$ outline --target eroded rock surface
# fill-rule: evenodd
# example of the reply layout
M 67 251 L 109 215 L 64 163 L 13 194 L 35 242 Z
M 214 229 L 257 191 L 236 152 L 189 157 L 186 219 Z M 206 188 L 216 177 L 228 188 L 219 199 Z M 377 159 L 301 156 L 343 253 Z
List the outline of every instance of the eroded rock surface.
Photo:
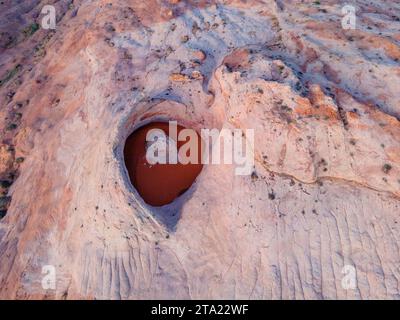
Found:
M 57 27 L 55 31 L 38 28 L 44 2 L 3 3 L 1 12 L 0 105 L 0 175 L 4 218 L 0 222 L 0 298 L 33 298 L 162 299 L 166 298 L 335 299 L 399 298 L 400 262 L 399 242 L 400 238 L 400 89 L 400 4 L 390 1 L 353 1 L 357 10 L 356 30 L 344 30 L 341 25 L 343 1 L 166 1 L 56 1 Z M 190 190 L 171 205 L 159 209 L 147 206 L 131 185 L 123 161 L 123 148 L 126 137 L 140 124 L 155 119 L 172 119 L 192 128 L 255 129 L 255 167 L 252 175 L 235 176 L 233 165 L 206 165 Z M 55 266 L 57 287 L 44 291 L 42 267 Z M 354 266 L 357 273 L 356 287 L 348 290 L 342 286 L 344 266 Z

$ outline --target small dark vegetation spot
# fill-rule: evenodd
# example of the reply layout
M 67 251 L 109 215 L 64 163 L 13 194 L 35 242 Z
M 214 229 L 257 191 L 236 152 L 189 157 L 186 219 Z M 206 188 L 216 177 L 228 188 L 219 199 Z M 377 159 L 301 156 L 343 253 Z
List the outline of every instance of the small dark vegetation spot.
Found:
M 28 26 L 24 29 L 23 28 L 22 32 L 26 38 L 27 37 L 28 37 L 34 34 L 39 28 L 39 24 L 35 22 L 36 23 L 33 23 Z
M 5 128 L 10 131 L 12 130 L 15 130 L 17 128 L 17 124 L 13 123 L 10 124 Z
M 273 191 L 268 194 L 268 198 L 271 200 L 274 200 L 276 196 L 275 195 L 274 191 Z
M 386 163 L 386 164 L 383 165 L 382 170 L 385 174 L 387 174 L 391 171 L 392 167 L 391 165 Z
M 18 157 L 18 159 L 17 157 L 15 161 L 18 163 L 20 163 L 24 162 L 25 158 L 23 157 Z
M 1 86 L 13 78 L 22 68 L 23 67 L 19 64 L 18 63 L 15 67 L 8 71 L 7 72 L 0 80 L 0 86 Z

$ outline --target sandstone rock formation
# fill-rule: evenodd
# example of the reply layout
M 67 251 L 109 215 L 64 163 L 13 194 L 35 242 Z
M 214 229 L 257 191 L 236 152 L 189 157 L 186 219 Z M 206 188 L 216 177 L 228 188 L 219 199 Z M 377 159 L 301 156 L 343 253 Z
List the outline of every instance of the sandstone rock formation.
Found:
M 0 221 L 0 297 L 23 299 L 154 299 L 158 298 L 305 299 L 400 299 L 400 105 L 400 4 L 393 1 L 352 1 L 357 9 L 356 30 L 344 30 L 341 25 L 343 1 L 226 0 L 176 1 L 161 0 L 53 1 L 57 14 L 56 31 L 40 28 L 41 8 L 48 2 L 36 0 L 1 4 L 0 99 L 0 149 L 1 211 L 4 216 Z M 253 128 L 255 132 L 255 168 L 251 176 L 236 176 L 233 165 L 207 165 L 187 193 L 167 207 L 153 208 L 144 203 L 129 181 L 123 158 L 124 139 L 137 127 L 150 121 L 173 119 L 190 128 Z M 43 289 L 43 266 L 53 265 L 56 272 L 56 289 Z M 356 286 L 348 289 L 342 285 L 344 266 L 353 266 L 356 271 Z

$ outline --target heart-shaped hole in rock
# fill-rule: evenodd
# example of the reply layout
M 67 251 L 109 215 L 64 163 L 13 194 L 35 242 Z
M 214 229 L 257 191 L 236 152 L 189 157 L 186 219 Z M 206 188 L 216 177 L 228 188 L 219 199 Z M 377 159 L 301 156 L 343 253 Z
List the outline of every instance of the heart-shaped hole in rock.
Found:
M 201 162 L 202 140 L 199 134 L 194 130 L 186 128 L 173 122 L 152 122 L 137 129 L 127 138 L 124 149 L 124 154 L 125 164 L 128 171 L 131 182 L 146 203 L 153 206 L 161 206 L 169 204 L 189 189 L 201 171 L 203 166 Z

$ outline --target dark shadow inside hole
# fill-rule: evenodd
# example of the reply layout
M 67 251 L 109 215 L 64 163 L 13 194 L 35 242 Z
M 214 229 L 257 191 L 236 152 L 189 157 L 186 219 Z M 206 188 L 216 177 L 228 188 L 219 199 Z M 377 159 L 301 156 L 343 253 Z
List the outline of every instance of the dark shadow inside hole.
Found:
M 189 188 L 184 188 L 186 189 L 181 190 L 179 194 L 177 195 L 180 196 L 185 193 L 188 189 Z
M 175 231 L 178 222 L 181 216 L 182 208 L 186 201 L 191 198 L 192 195 L 196 188 L 191 187 L 180 196 L 171 203 L 164 206 L 158 207 L 152 207 L 152 214 L 156 217 L 158 221 L 165 225 L 165 226 L 169 232 Z

